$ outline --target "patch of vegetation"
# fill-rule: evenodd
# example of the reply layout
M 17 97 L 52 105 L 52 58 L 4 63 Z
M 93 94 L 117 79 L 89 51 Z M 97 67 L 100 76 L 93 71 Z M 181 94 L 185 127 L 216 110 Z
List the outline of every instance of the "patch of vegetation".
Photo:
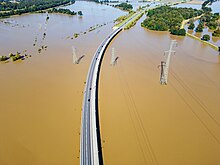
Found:
M 186 34 L 186 30 L 184 29 L 173 29 L 169 31 L 171 32 L 170 33 L 174 35 L 183 36 L 187 35 Z
M 82 35 L 86 35 L 88 33 L 98 29 L 99 28 L 100 28 L 108 24 L 109 23 L 111 22 L 107 22 L 102 24 L 97 24 L 93 26 L 92 26 L 88 29 L 86 31 L 82 31 L 79 33 L 74 33 L 73 36 L 74 37 L 68 36 L 65 38 L 68 39 L 70 38 L 71 40 L 75 38 L 77 38 Z
M 83 14 L 82 11 L 78 11 L 77 15 L 78 14 L 80 16 L 84 15 Z
M 207 0 L 203 2 L 202 6 L 202 10 L 205 12 L 211 12 L 211 8 L 210 8 L 206 6 L 210 3 L 211 4 L 216 1 L 218 0 Z
M 23 57 L 18 51 L 16 54 L 12 54 L 12 53 L 8 56 L 10 57 L 12 61 L 16 61 L 21 59 L 22 61 L 24 59 L 24 55 Z
M 142 13 L 137 16 L 131 21 L 126 25 L 124 29 L 127 30 L 129 29 L 135 25 L 136 25 L 137 21 L 142 17 L 144 13 Z
M 220 37 L 220 28 L 219 28 L 213 32 L 212 35 L 214 37 Z
M 183 20 L 184 20 L 192 18 L 202 14 L 204 12 L 203 11 L 190 8 L 175 8 L 167 6 L 162 6 L 155 9 L 149 10 L 147 14 L 148 18 L 146 19 L 142 22 L 142 26 L 147 28 L 151 30 L 162 31 L 168 31 L 168 30 L 172 33 L 170 34 L 179 35 L 183 35 L 183 37 L 186 33 L 184 29 L 180 29 Z
M 188 27 L 188 29 L 193 30 L 195 27 L 195 25 L 193 21 L 191 21 Z
M 3 1 L 5 2 L 0 3 L 0 18 L 8 17 L 12 15 L 20 15 L 26 13 L 39 11 L 47 9 L 56 7 L 62 5 L 63 5 L 71 3 L 75 3 L 75 0 L 21 0 L 17 3 L 12 2 L 7 0 Z
M 136 12 L 131 10 L 132 11 L 128 11 L 130 12 L 126 15 L 118 17 L 114 22 L 118 22 L 117 23 L 114 27 L 119 27 L 132 17 L 133 17 L 134 14 L 136 14 Z
M 208 0 L 204 1 L 202 5 L 202 9 L 206 7 L 209 3 L 212 4 L 212 3 L 218 1 L 216 0 Z
M 204 26 L 204 24 L 201 20 L 195 31 L 198 32 L 203 32 Z
M 0 61 L 6 61 L 10 58 L 9 57 L 5 56 L 0 56 Z
M 210 40 L 210 36 L 207 34 L 203 35 L 204 36 L 200 39 L 204 41 L 209 41 Z
M 113 7 L 119 8 L 126 11 L 129 11 L 133 9 L 133 6 L 130 4 L 126 3 L 122 2 L 124 3 L 121 3 L 117 5 L 116 5 Z
M 33 57 L 29 54 L 27 54 L 27 50 L 23 50 L 25 51 L 14 53 L 16 54 L 11 53 L 7 56 L 3 55 L 5 56 L 0 56 L 0 62 L 8 63 L 8 62 L 13 61 L 14 62 L 20 60 L 25 60 L 25 58 L 28 58 Z M 9 60 L 10 58 L 10 61 Z
M 133 11 L 128 11 L 130 12 L 126 15 L 123 15 L 117 18 L 114 22 L 121 22 L 125 20 L 129 17 L 133 15 L 135 12 Z
M 77 33 L 76 33 L 74 34 L 74 38 L 76 38 L 80 35 Z
M 44 49 L 46 51 L 48 46 L 47 45 L 43 45 L 39 47 L 38 52 L 39 53 L 41 53 Z
M 219 13 L 214 13 L 214 14 L 209 12 L 207 13 L 205 13 L 204 16 L 201 17 L 200 20 L 201 21 L 206 23 L 206 26 L 208 26 L 210 30 L 216 30 L 217 26 L 218 28 Z
M 49 9 L 48 12 L 49 13 L 58 13 L 70 15 L 76 15 L 77 13 L 68 9 L 64 9 L 60 8 L 61 9 L 51 8 L 53 9 Z

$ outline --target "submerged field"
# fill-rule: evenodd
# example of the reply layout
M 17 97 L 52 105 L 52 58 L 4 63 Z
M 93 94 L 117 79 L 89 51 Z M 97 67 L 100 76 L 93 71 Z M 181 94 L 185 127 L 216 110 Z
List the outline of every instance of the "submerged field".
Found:
M 104 163 L 108 165 L 136 165 L 155 164 L 168 165 L 172 164 L 195 165 L 207 164 L 218 165 L 220 161 L 220 102 L 220 57 L 217 51 L 189 37 L 175 37 L 165 32 L 154 32 L 143 29 L 140 25 L 144 18 L 128 31 L 124 31 L 113 40 L 105 54 L 101 71 L 99 94 L 99 104 Z M 13 25 L 0 22 L 0 35 L 1 55 L 26 49 L 33 56 L 24 61 L 20 61 L 0 64 L 1 103 L 0 108 L 0 164 L 7 165 L 38 165 L 79 164 L 79 155 L 81 112 L 84 87 L 89 66 L 94 53 L 101 42 L 112 30 L 113 20 L 126 13 L 108 6 L 96 4 L 91 2 L 77 1 L 76 4 L 66 7 L 75 11 L 82 10 L 83 18 L 76 16 L 67 16 L 56 14 L 51 14 L 47 27 L 47 34 L 43 43 L 48 46 L 47 50 L 40 53 L 33 45 L 35 38 L 39 33 L 39 25 L 45 22 L 46 14 L 38 14 L 18 16 L 7 19 L 12 21 Z M 176 39 L 178 43 L 175 56 L 172 55 L 168 86 L 161 86 L 159 82 L 160 70 L 158 66 L 164 58 L 163 53 L 168 49 L 172 39 Z M 72 46 L 77 49 L 77 56 L 85 55 L 79 65 L 73 65 Z M 73 39 L 75 33 L 83 32 L 97 25 L 107 24 L 91 32 Z M 115 49 L 115 55 L 119 57 L 117 65 L 110 67 L 112 47 Z
M 220 72 L 220 60 L 218 52 L 189 37 L 182 38 L 169 35 L 168 32 L 154 32 L 142 29 L 139 21 L 138 25 L 129 31 L 124 32 L 118 36 L 108 49 L 101 72 L 100 93 L 100 109 L 101 127 L 103 142 L 104 159 L 107 164 L 120 164 L 124 165 L 141 164 L 178 164 L 197 165 L 205 163 L 217 165 L 220 161 L 219 157 L 220 149 L 220 105 L 219 101 L 220 97 L 220 77 L 218 76 Z M 168 50 L 171 39 L 176 39 L 178 43 L 176 50 L 176 55 L 172 56 L 171 63 L 171 67 L 167 86 L 163 86 L 159 84 L 160 69 L 157 67 L 164 58 L 163 53 Z M 110 66 L 111 52 L 112 47 L 115 49 L 115 54 L 119 57 L 118 64 L 114 67 Z

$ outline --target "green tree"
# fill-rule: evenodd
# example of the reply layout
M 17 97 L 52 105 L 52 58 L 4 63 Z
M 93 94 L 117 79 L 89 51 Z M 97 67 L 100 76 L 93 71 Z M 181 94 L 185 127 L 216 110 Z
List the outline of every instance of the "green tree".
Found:
M 203 32 L 204 25 L 203 22 L 200 22 L 196 29 L 196 32 Z
M 81 16 L 83 15 L 82 11 L 78 11 L 78 15 Z
M 193 30 L 195 28 L 195 24 L 192 22 L 191 22 L 188 28 L 188 29 Z
M 203 37 L 201 39 L 201 40 L 208 41 L 210 40 L 210 36 L 207 34 L 203 35 Z
M 214 21 L 209 21 L 211 22 L 207 22 L 206 24 L 209 28 L 210 30 L 214 30 L 218 27 L 218 23 Z

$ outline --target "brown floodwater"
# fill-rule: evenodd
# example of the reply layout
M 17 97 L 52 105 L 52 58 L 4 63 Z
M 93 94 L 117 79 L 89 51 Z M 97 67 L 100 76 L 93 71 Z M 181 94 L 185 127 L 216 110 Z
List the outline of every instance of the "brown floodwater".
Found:
M 50 19 L 45 27 L 46 14 L 35 14 L 18 16 L 7 19 L 0 23 L 0 55 L 7 55 L 11 52 L 13 53 L 26 50 L 32 57 L 20 62 L 0 63 L 0 84 L 1 88 L 0 101 L 0 165 L 75 165 L 79 164 L 79 153 L 81 114 L 84 86 L 91 59 L 97 48 L 106 35 L 110 33 L 113 25 L 112 21 L 125 13 L 121 11 L 108 6 L 101 5 L 91 2 L 76 2 L 76 4 L 67 7 L 76 11 L 80 10 L 84 13 L 83 17 L 54 14 L 49 14 Z M 85 35 L 81 35 L 76 39 L 67 39 L 68 36 L 73 36 L 74 33 L 84 32 L 93 25 L 109 23 L 107 25 Z M 74 65 L 72 57 L 72 46 L 76 47 L 78 56 L 85 55 L 79 65 Z M 42 45 L 48 45 L 47 51 L 43 50 L 39 55 L 38 48 Z M 45 29 L 46 33 L 46 37 L 43 41 L 42 37 Z M 37 36 L 37 45 L 33 45 Z M 4 23 L 5 21 L 11 23 Z
M 199 165 L 203 164 L 218 165 L 220 161 L 220 127 L 220 57 L 216 51 L 191 38 L 174 37 L 166 33 L 148 31 L 140 27 L 141 19 L 135 27 L 128 31 L 124 31 L 115 38 L 106 53 L 102 67 L 99 92 L 101 130 L 103 146 L 104 163 L 112 165 L 154 164 L 169 165 Z M 82 10 L 84 14 L 83 18 L 75 16 L 71 17 L 57 14 L 50 14 L 50 20 L 45 24 L 46 14 L 33 14 L 14 17 L 7 19 L 11 24 L 0 22 L 0 56 L 13 52 L 26 50 L 32 57 L 20 62 L 0 63 L 1 102 L 0 107 L 0 165 L 79 165 L 79 155 L 81 112 L 84 84 L 92 57 L 99 44 L 112 30 L 112 20 L 125 13 L 114 8 L 89 2 L 77 2 L 73 6 L 66 7 L 76 11 Z M 160 70 L 158 66 L 163 58 L 163 52 L 168 49 L 171 39 L 176 39 L 178 43 L 175 56 L 172 55 L 168 86 L 161 86 L 159 82 Z M 107 25 L 85 35 L 81 35 L 76 39 L 70 39 L 74 33 L 84 32 L 92 26 L 106 23 Z M 76 47 L 78 56 L 85 55 L 80 64 L 75 66 L 72 62 L 72 46 Z M 115 53 L 119 58 L 116 66 L 110 67 L 111 51 L 114 46 Z M 39 54 L 38 47 L 46 44 L 48 48 Z M 46 33 L 46 39 L 42 39 L 44 29 Z M 33 44 L 37 36 L 37 43 L 34 48 Z
M 140 28 L 140 20 L 135 27 L 128 31 L 124 31 L 118 36 L 110 46 L 105 56 L 101 72 L 100 87 L 100 114 L 104 161 L 108 165 L 131 165 L 136 164 L 141 165 L 152 164 L 169 165 L 199 165 L 203 164 L 212 165 L 219 165 L 220 161 L 220 78 L 220 57 L 218 52 L 189 37 L 175 37 L 165 32 L 154 32 Z M 159 81 L 160 73 L 158 66 L 163 58 L 164 51 L 168 50 L 170 43 L 172 39 L 177 39 L 178 45 L 175 49 L 176 53 L 171 59 L 171 63 L 169 75 L 168 85 L 160 85 Z M 112 47 L 115 51 L 115 56 L 119 57 L 118 63 L 114 67 L 110 65 Z

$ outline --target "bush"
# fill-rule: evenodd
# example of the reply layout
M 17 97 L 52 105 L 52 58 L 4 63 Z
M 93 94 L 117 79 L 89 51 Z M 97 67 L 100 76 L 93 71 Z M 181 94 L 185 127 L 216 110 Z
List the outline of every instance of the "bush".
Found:
M 208 41 L 210 40 L 210 36 L 207 34 L 203 35 L 203 37 L 201 39 L 201 40 Z
M 78 11 L 78 15 L 81 16 L 83 15 L 82 11 Z

